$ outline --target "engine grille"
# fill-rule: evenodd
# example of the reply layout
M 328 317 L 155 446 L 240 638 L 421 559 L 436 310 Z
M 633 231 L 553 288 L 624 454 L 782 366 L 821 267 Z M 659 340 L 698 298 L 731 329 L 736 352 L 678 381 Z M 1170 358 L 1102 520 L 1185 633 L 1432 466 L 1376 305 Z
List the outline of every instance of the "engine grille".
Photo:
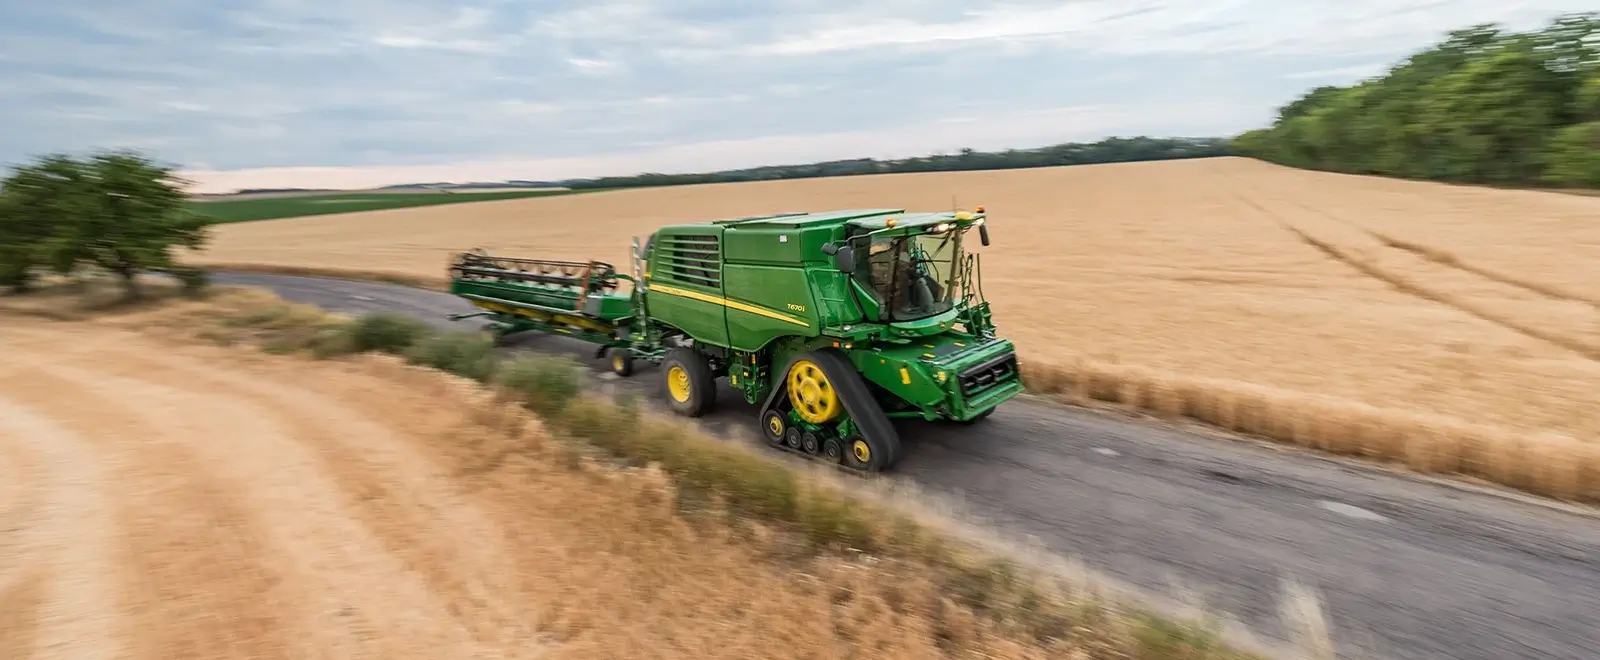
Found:
M 975 394 L 1018 378 L 1017 354 L 1009 352 L 962 371 L 958 377 L 962 394 L 967 395 Z

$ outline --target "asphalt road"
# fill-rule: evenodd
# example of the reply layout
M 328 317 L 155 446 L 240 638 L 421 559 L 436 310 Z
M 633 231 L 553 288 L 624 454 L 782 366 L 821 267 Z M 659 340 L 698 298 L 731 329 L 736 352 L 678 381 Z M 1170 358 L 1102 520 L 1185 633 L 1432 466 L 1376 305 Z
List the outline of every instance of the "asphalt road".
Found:
M 1600 518 L 1411 479 L 1248 443 L 1198 435 L 1132 419 L 1019 399 L 971 429 L 910 421 L 899 424 L 908 452 L 895 471 L 929 492 L 961 498 L 967 512 L 1007 536 L 1031 536 L 1052 552 L 1079 558 L 1092 569 L 1147 590 L 1167 593 L 1174 581 L 1203 593 L 1206 602 L 1268 636 L 1279 635 L 1280 578 L 1291 577 L 1321 591 L 1342 657 L 1479 660 L 1600 658 Z M 472 310 L 464 301 L 445 294 L 386 284 L 219 272 L 216 282 L 270 288 L 286 299 L 346 312 L 390 311 L 413 315 L 447 328 L 470 329 L 476 320 L 450 322 L 445 315 Z M 725 391 L 708 423 L 718 427 L 742 425 L 758 438 L 754 409 Z M 592 357 L 592 347 L 565 338 L 536 336 L 519 343 L 524 348 Z M 621 384 L 657 395 L 657 370 L 642 369 Z

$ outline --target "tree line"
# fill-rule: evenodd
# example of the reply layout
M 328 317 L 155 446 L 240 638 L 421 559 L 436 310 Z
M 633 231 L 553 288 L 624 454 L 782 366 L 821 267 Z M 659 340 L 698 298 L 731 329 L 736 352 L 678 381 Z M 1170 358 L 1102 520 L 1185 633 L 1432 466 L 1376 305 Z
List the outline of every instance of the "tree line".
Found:
M 138 276 L 147 272 L 164 272 L 178 277 L 192 289 L 204 283 L 203 273 L 177 265 L 173 248 L 200 249 L 208 238 L 208 228 L 214 221 L 189 205 L 185 191 L 189 182 L 177 176 L 174 169 L 133 151 L 103 151 L 81 158 L 58 154 L 41 157 L 30 163 L 14 167 L 0 183 L 0 287 L 26 292 L 42 273 L 74 277 L 95 269 L 120 279 L 129 298 L 140 297 Z
M 1600 12 L 1561 15 L 1539 30 L 1511 33 L 1492 23 L 1451 31 L 1444 40 L 1403 60 L 1386 73 L 1347 87 L 1319 86 L 1279 109 L 1271 127 L 1245 132 L 1231 141 L 1238 154 L 1300 168 L 1479 184 L 1600 188 Z
M 550 183 L 575 189 L 595 189 L 739 182 L 894 173 L 1013 169 L 1071 165 L 1198 158 L 1233 155 L 1234 151 L 1227 138 L 1160 138 L 1140 136 L 1136 137 L 1115 137 L 1091 143 L 1067 143 L 1032 149 L 1012 149 L 986 152 L 967 148 L 956 153 L 887 160 L 863 158 L 804 164 L 778 165 L 710 172 L 678 174 L 646 173 L 636 175 L 564 180 Z

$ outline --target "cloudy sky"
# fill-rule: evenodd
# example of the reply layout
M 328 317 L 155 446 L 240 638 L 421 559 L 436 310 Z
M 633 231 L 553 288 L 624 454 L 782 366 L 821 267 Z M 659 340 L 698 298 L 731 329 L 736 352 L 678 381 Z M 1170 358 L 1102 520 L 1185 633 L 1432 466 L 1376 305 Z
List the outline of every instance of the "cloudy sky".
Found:
M 1311 86 L 1355 81 L 1438 39 L 1449 29 L 1487 21 L 1527 29 L 1559 13 L 1592 8 L 1594 0 L 969 0 L 519 0 L 71 0 L 17 1 L 0 3 L 0 161 L 8 164 L 45 152 L 127 145 L 180 165 L 207 190 L 273 186 L 350 187 L 420 180 L 491 180 L 686 171 L 864 156 L 893 157 L 970 148 L 1026 147 L 1114 135 L 1229 135 L 1267 122 L 1275 108 Z

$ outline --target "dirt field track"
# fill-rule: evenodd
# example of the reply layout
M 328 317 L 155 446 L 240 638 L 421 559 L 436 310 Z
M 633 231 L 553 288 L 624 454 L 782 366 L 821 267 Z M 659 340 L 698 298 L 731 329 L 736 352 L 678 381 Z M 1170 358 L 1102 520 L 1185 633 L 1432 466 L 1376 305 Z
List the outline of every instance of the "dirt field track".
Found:
M 1546 433 L 1589 441 L 1600 434 L 1600 197 L 1480 189 L 1301 171 L 1231 158 L 1012 171 L 899 175 L 683 187 L 242 224 L 221 228 L 217 242 L 200 263 L 250 262 L 387 271 L 439 278 L 449 251 L 481 246 L 498 253 L 627 262 L 629 236 L 643 235 L 662 223 L 777 211 L 894 206 L 938 209 L 983 204 L 991 214 L 995 244 L 984 251 L 985 285 L 1003 332 L 1017 340 L 1031 364 L 1136 369 L 1154 379 L 1192 380 L 1295 397 L 1326 397 L 1322 409 L 1348 402 L 1520 435 Z
M 122 329 L 6 317 L 0 329 L 0 567 L 0 657 L 7 660 L 251 658 L 875 658 L 937 658 L 947 643 L 995 658 L 1063 657 L 1073 649 L 1009 641 L 967 612 L 953 610 L 927 579 L 836 558 L 793 559 L 782 567 L 765 559 L 783 551 L 775 540 L 713 524 L 692 527 L 675 512 L 675 493 L 662 473 L 577 468 L 548 448 L 537 422 L 499 412 L 455 381 L 378 358 L 325 363 L 165 340 Z M 893 585 L 899 607 L 885 605 L 879 585 Z M 839 624 L 819 627 L 806 611 Z

